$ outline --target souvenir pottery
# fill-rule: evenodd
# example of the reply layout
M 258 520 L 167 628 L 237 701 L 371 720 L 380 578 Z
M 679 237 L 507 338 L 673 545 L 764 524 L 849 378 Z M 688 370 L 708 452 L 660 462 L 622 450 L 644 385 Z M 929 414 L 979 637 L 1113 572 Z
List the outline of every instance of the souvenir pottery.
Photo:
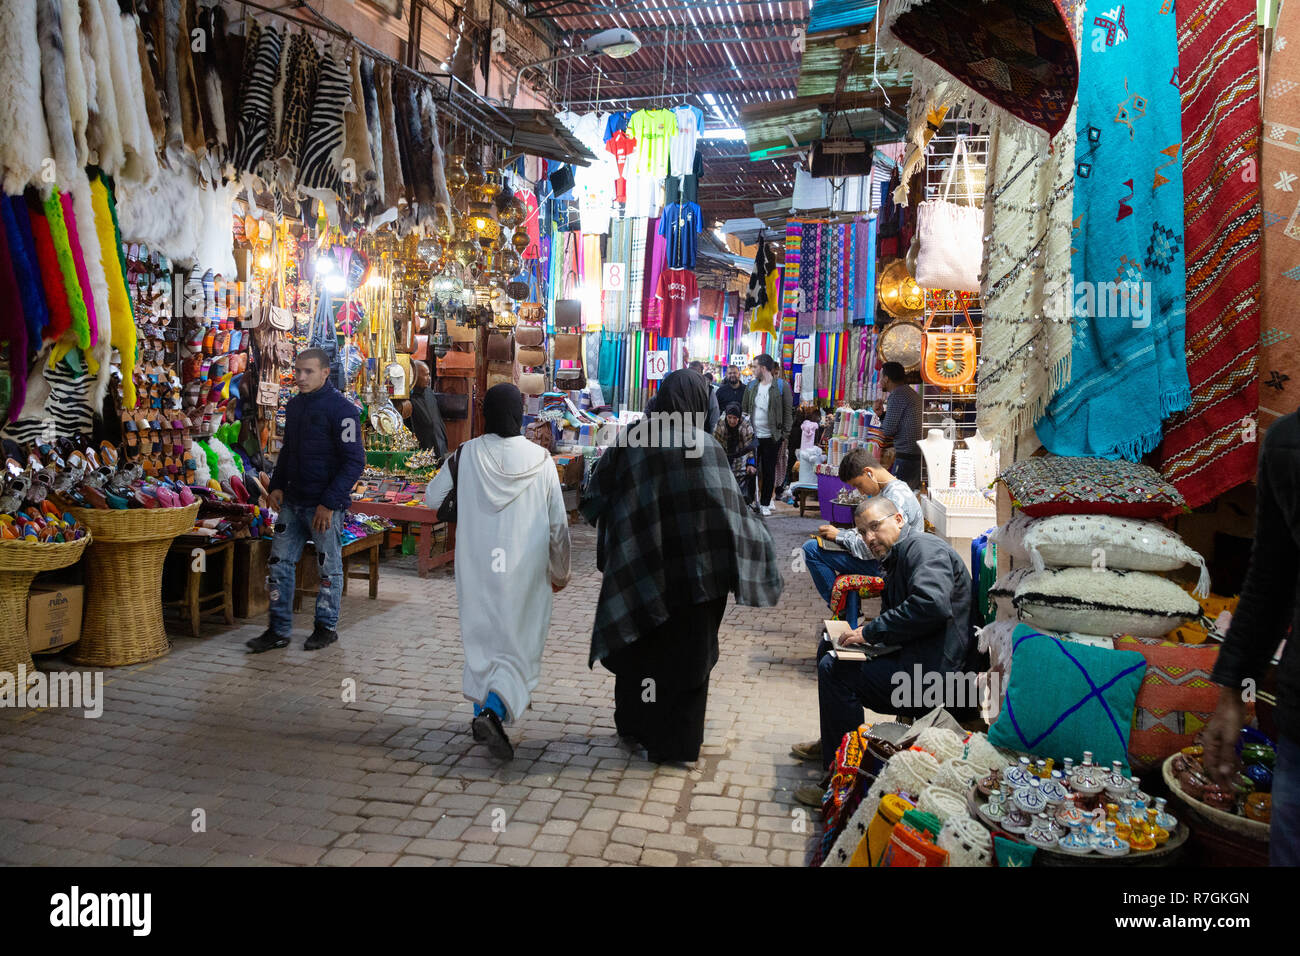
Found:
M 1091 841 L 1085 833 L 1083 824 L 1081 820 L 1069 825 L 1069 833 L 1060 839 L 1057 848 L 1064 852 L 1079 855 L 1089 854 L 1093 849 Z
M 1091 753 L 1086 751 L 1083 765 L 1075 768 L 1070 777 L 1069 783 L 1072 790 L 1081 797 L 1086 798 L 1096 797 L 1105 788 L 1099 773 L 1091 761 Z
M 1058 838 L 1054 833 L 1051 822 L 1045 813 L 1041 813 L 1035 816 L 1033 824 L 1025 837 L 1026 842 L 1038 847 L 1055 848 L 1058 842 Z
M 1212 808 L 1227 812 L 1233 812 L 1237 802 L 1235 794 L 1219 786 L 1213 784 L 1205 788 L 1200 799 Z
M 1141 790 L 1139 777 L 1135 776 L 1131 778 L 1131 795 L 1134 801 L 1149 805 L 1153 802 L 1150 795 Z
M 1271 794 L 1261 793 L 1252 793 L 1247 796 L 1243 808 L 1245 816 L 1250 819 L 1267 824 L 1271 819 Z
M 1047 802 L 1052 805 L 1059 805 L 1064 803 L 1069 794 L 1066 788 L 1061 781 L 1054 776 L 1053 779 L 1044 780 L 1040 788 Z M 1059 771 L 1053 771 L 1054 775 L 1059 773 Z
M 1274 766 L 1276 758 L 1276 754 L 1272 748 L 1265 744 L 1247 744 L 1242 748 L 1241 759 L 1246 765 L 1257 764 L 1262 764 L 1270 768 Z
M 1027 832 L 1031 824 L 1031 817 L 1017 806 L 1013 802 L 1002 819 L 1001 824 L 1002 829 L 1013 834 L 1021 835 Z
M 1105 787 L 1105 792 L 1108 799 L 1115 801 L 1121 800 L 1132 793 L 1132 785 L 1129 778 L 1125 777 L 1122 771 L 1122 765 L 1121 761 L 1115 761 L 1110 772 L 1103 775 L 1103 780 Z
M 1178 782 L 1181 789 L 1189 796 L 1200 801 L 1209 782 L 1207 778 L 1189 768 L 1178 776 Z
M 990 792 L 988 802 L 977 809 L 979 813 L 986 823 L 992 824 L 995 828 L 1001 825 L 1008 812 L 1004 800 L 1002 791 L 995 786 Z
M 1146 810 L 1146 827 L 1153 837 L 1157 846 L 1164 845 L 1168 840 L 1170 836 L 1170 832 L 1158 824 L 1158 814 L 1155 808 L 1151 807 Z
M 1028 758 L 1022 757 L 1019 764 L 1006 767 L 1002 773 L 1002 780 L 1006 787 L 1012 792 L 1022 787 L 1028 786 L 1031 779 L 1035 779 L 1028 766 Z
M 1029 785 L 1015 790 L 1013 797 L 1014 804 L 1022 810 L 1031 815 L 1039 813 L 1046 809 L 1048 801 L 1042 789 L 1041 782 L 1037 777 L 1032 777 Z
M 1041 779 L 1046 779 L 1049 774 L 1046 759 L 1039 758 L 1036 762 L 1034 768 L 1034 774 Z
M 1107 820 L 1105 836 L 1096 844 L 1095 849 L 1103 855 L 1115 857 L 1125 855 L 1130 852 L 1130 845 L 1118 836 L 1116 823 L 1112 820 Z
M 1199 761 L 1203 759 L 1204 753 L 1204 746 L 1197 744 L 1182 748 L 1180 753 L 1186 756 L 1194 758 Z
M 1130 821 L 1130 833 L 1127 839 L 1130 846 L 1133 850 L 1143 852 L 1155 849 L 1156 841 L 1148 827 L 1146 818 L 1135 816 Z
M 1176 776 L 1188 770 L 1189 766 L 1186 757 L 1180 753 L 1175 755 L 1171 763 L 1171 769 L 1174 775 Z
M 1073 759 L 1069 757 L 1064 758 L 1061 773 L 1063 777 L 1067 782 L 1073 773 L 1074 767 Z
M 1056 820 L 1062 825 L 1068 828 L 1077 826 L 1082 827 L 1087 819 L 1083 811 L 1079 809 L 1075 795 L 1069 793 L 1063 805 L 1056 810 Z
M 1161 827 L 1172 833 L 1177 828 L 1177 819 L 1166 811 L 1167 799 L 1162 797 L 1155 800 L 1155 808 L 1157 812 L 1156 822 Z
M 983 796 L 990 797 L 993 791 L 999 787 L 1000 782 L 998 772 L 994 771 L 979 780 L 977 784 L 977 789 Z
M 1120 815 L 1118 805 L 1114 803 L 1107 803 L 1105 807 L 1106 821 L 1108 825 L 1114 825 L 1118 837 L 1122 840 L 1126 840 L 1129 833 L 1129 827 L 1127 818 Z
M 1252 781 L 1255 790 L 1262 792 L 1270 792 L 1274 774 L 1269 767 L 1261 763 L 1247 765 L 1243 774 Z

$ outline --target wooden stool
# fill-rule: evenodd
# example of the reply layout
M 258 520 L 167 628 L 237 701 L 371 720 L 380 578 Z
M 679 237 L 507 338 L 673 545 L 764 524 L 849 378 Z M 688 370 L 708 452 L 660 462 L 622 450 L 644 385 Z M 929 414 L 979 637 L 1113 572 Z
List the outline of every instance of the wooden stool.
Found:
M 377 532 L 344 545 L 341 550 L 343 567 L 343 595 L 347 594 L 347 582 L 350 577 L 369 581 L 369 599 L 377 599 L 379 555 L 385 536 L 383 532 Z M 308 547 L 314 555 L 314 545 L 308 543 L 304 548 L 295 573 L 295 587 L 293 611 L 300 611 L 305 596 L 318 594 L 318 590 L 308 590 L 304 585 L 304 573 L 307 566 Z M 367 552 L 368 564 L 367 569 L 354 572 L 349 569 L 349 556 L 363 552 Z
M 227 625 L 233 625 L 235 621 L 233 608 L 234 552 L 234 539 L 220 542 L 199 545 L 181 541 L 173 544 L 168 556 L 177 555 L 186 561 L 186 581 L 183 595 L 180 599 L 163 603 L 165 608 L 176 608 L 180 610 L 182 617 L 189 616 L 191 637 L 200 637 L 200 619 L 203 614 L 221 612 Z M 222 590 L 201 594 L 201 586 L 208 559 L 219 554 L 224 556 L 222 571 Z M 201 570 L 195 570 L 193 560 L 194 552 L 202 550 L 204 558 Z
M 812 496 L 814 503 L 818 503 L 817 490 L 815 487 L 808 487 L 794 486 L 791 490 L 798 503 L 800 517 L 804 517 L 809 495 Z

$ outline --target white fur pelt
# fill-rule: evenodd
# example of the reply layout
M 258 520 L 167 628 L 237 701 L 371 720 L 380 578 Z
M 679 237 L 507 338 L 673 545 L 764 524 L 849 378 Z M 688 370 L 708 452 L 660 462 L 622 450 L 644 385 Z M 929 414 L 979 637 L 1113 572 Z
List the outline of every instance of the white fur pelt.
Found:
M 126 163 L 121 176 L 143 182 L 148 179 L 158 170 L 157 148 L 144 96 L 142 78 L 142 65 L 139 58 L 139 22 L 133 13 L 117 17 L 121 43 L 123 83 L 119 91 L 119 112 L 131 115 L 132 134 L 128 140 L 124 135 Z
M 0 172 L 3 176 L 3 189 L 7 194 L 16 195 L 38 178 L 42 161 L 51 153 L 42 104 L 41 49 L 38 40 L 36 3 L 6 3 L 0 4 L 0 102 Z
M 38 26 L 41 57 L 41 76 L 46 128 L 49 134 L 50 149 L 59 180 L 65 184 L 78 177 L 85 179 L 77 160 L 75 141 L 68 112 L 62 37 L 61 15 L 58 0 L 38 0 Z
M 108 44 L 109 68 L 119 128 L 119 135 L 123 145 L 123 157 L 121 165 L 115 170 L 107 169 L 111 175 L 118 176 L 126 175 L 139 180 L 142 171 L 139 167 L 140 137 L 132 87 L 138 88 L 139 82 L 132 83 L 123 40 L 123 25 L 116 0 L 100 0 L 101 13 L 103 17 Z
M 196 262 L 204 271 L 211 269 L 215 274 L 233 278 L 237 273 L 237 266 L 234 258 L 232 231 L 232 203 L 237 184 L 232 182 L 225 185 L 208 186 L 200 191 L 200 204 L 203 212 L 199 242 L 196 251 Z
M 193 260 L 199 247 L 203 213 L 197 174 L 191 157 L 181 151 L 170 151 L 167 164 L 161 166 L 149 181 L 139 184 L 123 181 L 117 184 L 117 198 L 120 230 L 124 242 L 142 242 L 177 262 Z
M 113 72 L 109 32 L 99 0 L 82 0 L 82 18 L 83 40 L 87 45 L 94 72 L 94 82 L 91 86 L 90 117 L 87 134 L 91 162 L 100 166 L 111 175 L 118 175 L 125 161 L 125 150 L 113 81 Z
M 78 0 L 61 0 L 61 7 L 65 61 L 65 78 L 68 98 L 67 102 L 79 163 L 84 166 L 89 156 L 86 134 L 88 119 L 88 97 L 86 76 L 80 38 L 81 22 Z

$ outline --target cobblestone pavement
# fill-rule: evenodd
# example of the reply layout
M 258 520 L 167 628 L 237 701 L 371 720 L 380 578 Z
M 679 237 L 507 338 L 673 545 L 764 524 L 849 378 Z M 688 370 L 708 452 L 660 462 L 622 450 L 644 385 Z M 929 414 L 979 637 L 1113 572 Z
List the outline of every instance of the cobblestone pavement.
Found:
M 249 657 L 242 644 L 265 626 L 261 619 L 224 631 L 207 622 L 203 640 L 175 636 L 172 653 L 156 662 L 104 672 L 104 714 L 95 720 L 71 710 L 0 710 L 0 862 L 25 864 L 640 865 L 805 864 L 819 824 L 793 802 L 792 791 L 818 774 L 787 755 L 791 743 L 817 736 L 814 628 L 825 613 L 806 573 L 795 571 L 792 554 L 818 522 L 783 507 L 769 522 L 783 562 L 787 589 L 777 609 L 729 607 L 720 633 L 721 655 L 710 685 L 704 753 L 696 765 L 655 766 L 620 742 L 613 728 L 613 675 L 585 666 L 599 583 L 592 529 L 574 524 L 574 582 L 557 597 L 541 678 L 531 709 L 510 727 L 517 758 L 501 766 L 469 734 L 471 706 L 460 694 L 462 660 L 454 579 L 444 570 L 421 582 L 406 558 L 384 562 L 377 601 L 358 586 L 344 598 L 340 643 L 317 653 L 302 650 L 311 612 L 301 615 L 291 648 Z M 355 681 L 355 703 L 343 700 L 350 681 Z

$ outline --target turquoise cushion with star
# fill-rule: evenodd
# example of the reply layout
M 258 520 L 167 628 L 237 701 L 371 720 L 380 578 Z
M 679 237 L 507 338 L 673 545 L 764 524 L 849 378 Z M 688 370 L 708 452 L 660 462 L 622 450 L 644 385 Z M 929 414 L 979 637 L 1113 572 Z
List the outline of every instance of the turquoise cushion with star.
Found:
M 1065 642 L 1020 623 L 1013 632 L 1011 674 L 1002 709 L 988 733 L 989 741 L 996 746 L 1053 758 L 1059 763 L 1067 756 L 1078 762 L 1084 751 L 1092 751 L 1095 762 L 1107 767 L 1117 759 L 1127 769 L 1129 736 L 1138 694 L 1147 664 L 1141 653 Z

